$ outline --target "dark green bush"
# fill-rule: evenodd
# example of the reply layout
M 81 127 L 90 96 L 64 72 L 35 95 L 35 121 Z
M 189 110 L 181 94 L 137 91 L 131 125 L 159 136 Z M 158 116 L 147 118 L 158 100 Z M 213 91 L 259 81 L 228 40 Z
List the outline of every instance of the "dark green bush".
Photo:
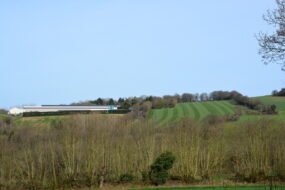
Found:
M 161 185 L 165 184 L 168 178 L 168 171 L 166 170 L 162 170 L 160 171 L 150 172 L 150 179 L 152 183 L 152 184 L 157 185 Z
M 173 165 L 175 160 L 175 156 L 170 152 L 165 152 L 160 155 L 151 166 L 151 169 L 149 175 L 151 183 L 155 185 L 161 185 L 165 183 L 166 183 L 167 180 L 169 175 L 168 170 L 172 168 Z
M 6 125 L 11 125 L 13 121 L 14 120 L 10 117 L 6 117 L 5 116 L 4 121 Z

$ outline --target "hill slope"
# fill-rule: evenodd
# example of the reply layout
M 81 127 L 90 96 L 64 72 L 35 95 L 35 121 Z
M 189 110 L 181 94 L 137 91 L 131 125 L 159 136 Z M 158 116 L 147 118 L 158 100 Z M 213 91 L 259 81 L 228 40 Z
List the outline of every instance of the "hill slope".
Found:
M 208 115 L 219 115 L 234 114 L 235 112 L 235 106 L 228 101 L 211 101 L 207 102 L 200 102 L 182 103 L 178 103 L 174 108 L 156 109 L 150 110 L 148 117 L 149 119 L 153 119 L 157 121 L 158 123 L 162 124 L 170 121 L 174 121 L 184 117 L 191 117 L 195 119 L 200 120 L 204 118 Z
M 285 111 L 285 97 L 268 96 L 263 96 L 259 97 L 253 98 L 260 101 L 266 104 L 275 104 L 277 107 L 277 111 Z
M 272 119 L 272 120 L 284 122 L 285 118 L 285 97 L 264 96 L 263 96 L 259 97 L 256 97 L 252 98 L 261 101 L 262 103 L 269 104 L 275 104 L 277 107 L 278 114 L 274 115 L 247 115 L 241 116 L 238 122 L 244 122 L 253 121 L 261 119 Z

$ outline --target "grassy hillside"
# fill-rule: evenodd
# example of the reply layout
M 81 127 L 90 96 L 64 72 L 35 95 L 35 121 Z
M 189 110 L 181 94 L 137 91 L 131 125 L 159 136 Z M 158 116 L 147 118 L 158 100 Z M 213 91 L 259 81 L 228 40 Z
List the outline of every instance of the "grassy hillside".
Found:
M 155 119 L 158 123 L 162 124 L 171 121 L 177 120 L 184 117 L 191 117 L 195 119 L 200 120 L 211 114 L 215 115 L 219 115 L 234 114 L 235 112 L 235 105 L 231 104 L 230 101 L 210 101 L 208 102 L 200 102 L 182 103 L 178 103 L 174 108 L 158 109 L 154 109 L 149 112 L 148 117 L 150 119 Z
M 285 97 L 280 97 L 266 96 L 263 96 L 259 97 L 255 97 L 254 99 L 258 100 L 266 104 L 275 104 L 277 107 L 278 114 L 274 115 L 247 115 L 241 116 L 238 122 L 242 122 L 255 121 L 261 119 L 271 119 L 277 121 L 284 121 L 285 119 Z
M 285 97 L 281 97 L 267 96 L 263 96 L 259 97 L 253 98 L 256 99 L 266 104 L 275 104 L 277 106 L 277 110 L 280 111 L 285 111 Z
M 271 119 L 277 121 L 282 121 L 282 123 L 285 119 L 285 111 L 278 111 L 278 114 L 274 115 L 245 115 L 241 116 L 239 120 L 237 122 L 241 123 L 250 121 L 254 121 L 262 119 Z
M 285 112 L 285 97 L 261 96 L 263 97 L 256 97 L 254 98 L 266 104 L 275 104 L 277 107 L 278 115 L 261 115 L 249 114 L 248 116 L 246 112 L 254 112 L 253 110 L 249 110 L 246 108 L 241 106 L 237 106 L 233 104 L 229 101 L 217 101 L 201 102 L 181 103 L 177 104 L 174 108 L 160 109 L 154 109 L 149 112 L 148 117 L 150 119 L 154 119 L 160 124 L 166 123 L 172 121 L 178 120 L 184 117 L 191 117 L 195 119 L 200 120 L 204 118 L 208 115 L 219 115 L 234 114 L 236 108 L 239 107 L 243 110 L 244 115 L 240 118 L 239 122 L 244 122 L 250 120 L 255 120 L 263 118 L 278 120 L 284 120 Z

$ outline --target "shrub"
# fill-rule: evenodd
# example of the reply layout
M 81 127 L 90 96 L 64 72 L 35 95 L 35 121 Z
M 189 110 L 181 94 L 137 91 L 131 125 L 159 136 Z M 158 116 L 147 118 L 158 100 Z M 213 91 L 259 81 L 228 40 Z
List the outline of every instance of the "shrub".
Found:
M 8 114 L 8 111 L 4 109 L 0 109 L 0 114 L 6 114 L 4 115 Z
M 228 122 L 238 121 L 240 117 L 238 114 L 233 114 L 235 115 L 227 115 L 225 116 L 225 120 Z
M 11 125 L 13 121 L 11 117 L 6 117 L 5 116 L 4 121 L 6 125 Z
M 150 174 L 150 178 L 151 182 L 155 185 L 160 185 L 165 184 L 168 178 L 168 171 L 166 170 L 162 170 L 160 171 L 151 172 Z
M 204 122 L 205 122 L 210 125 L 214 125 L 216 124 L 223 123 L 225 120 L 223 116 L 215 115 L 208 115 L 208 116 L 204 118 Z
M 132 182 L 134 180 L 134 176 L 130 174 L 122 174 L 120 177 L 119 182 L 121 183 L 125 183 Z
M 172 168 L 173 165 L 175 160 L 175 156 L 170 152 L 165 152 L 160 155 L 151 166 L 151 169 L 149 175 L 151 183 L 152 183 L 155 185 L 161 185 L 165 183 L 168 178 L 169 175 L 168 170 Z
M 275 112 L 276 108 L 276 105 L 272 104 L 273 105 L 258 105 L 258 106 L 257 108 L 260 113 L 265 114 L 276 114 L 276 110 Z

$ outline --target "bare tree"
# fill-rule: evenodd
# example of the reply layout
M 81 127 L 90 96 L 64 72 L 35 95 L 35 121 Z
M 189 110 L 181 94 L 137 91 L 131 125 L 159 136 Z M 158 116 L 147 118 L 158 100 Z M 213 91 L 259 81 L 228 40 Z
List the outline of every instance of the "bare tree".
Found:
M 182 93 L 181 101 L 184 102 L 192 102 L 193 100 L 193 95 L 188 93 L 184 93 L 183 95 Z
M 201 94 L 200 95 L 200 101 L 208 101 L 209 99 L 209 97 L 207 93 L 203 93 Z
M 281 64 L 282 66 L 282 70 L 285 71 L 285 59 L 284 61 L 285 55 L 285 0 L 276 0 L 277 6 L 277 8 L 272 10 L 268 10 L 266 14 L 262 16 L 264 17 L 263 18 L 269 25 L 273 25 L 276 29 L 275 33 L 269 34 L 261 32 L 258 34 L 257 39 L 259 43 L 260 48 L 259 53 L 262 57 L 262 59 L 265 64 L 272 63 Z

